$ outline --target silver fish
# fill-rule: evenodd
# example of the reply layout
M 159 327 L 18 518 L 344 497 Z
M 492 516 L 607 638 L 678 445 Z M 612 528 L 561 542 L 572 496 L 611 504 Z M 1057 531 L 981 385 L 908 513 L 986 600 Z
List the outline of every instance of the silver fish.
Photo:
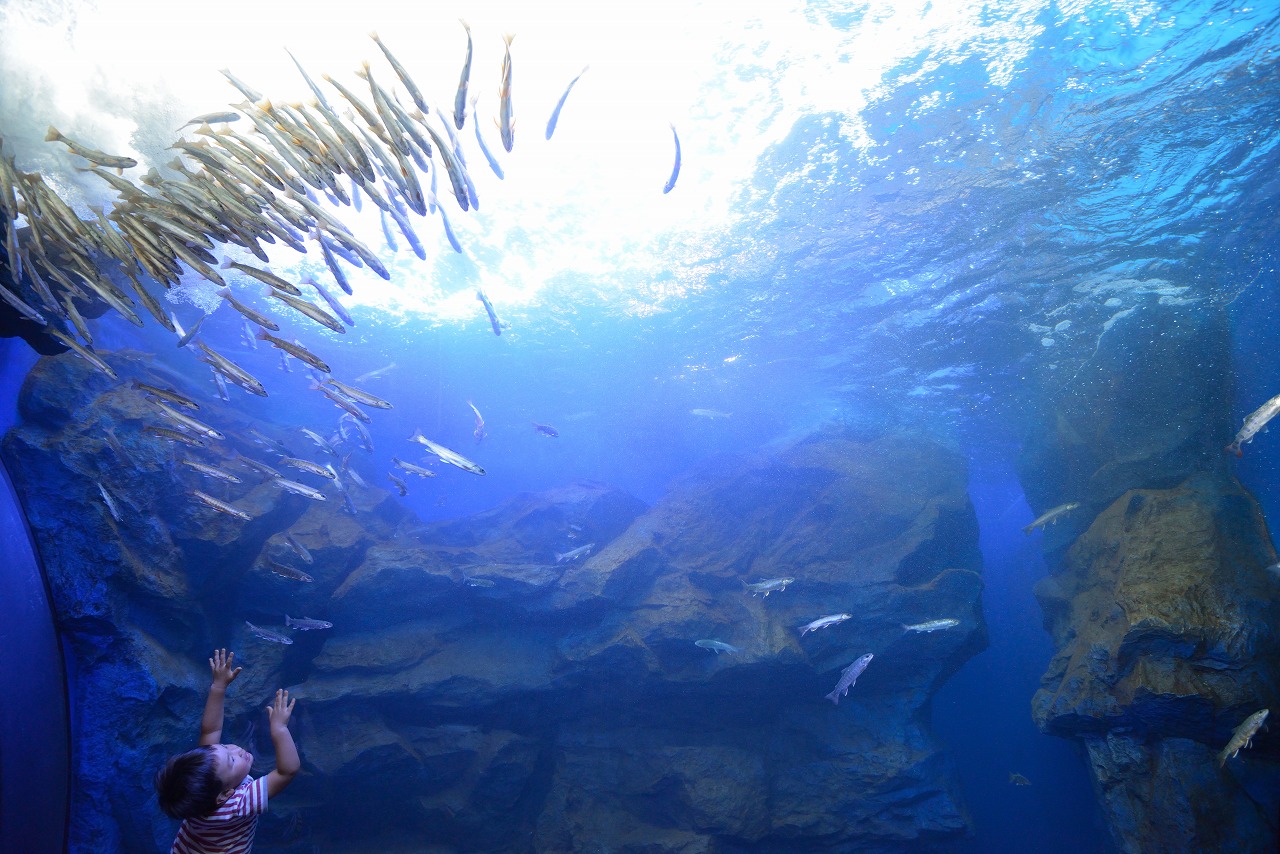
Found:
M 326 500 L 326 496 L 322 492 L 304 484 L 281 477 L 272 479 L 272 483 L 278 487 L 292 493 L 314 500 L 321 501 Z
M 588 67 L 584 67 L 581 72 L 571 80 L 558 101 L 548 121 L 545 134 L 547 140 L 551 139 L 556 127 L 560 113 L 573 87 L 588 69 Z
M 258 626 L 246 621 L 245 624 L 249 629 L 252 634 L 261 639 L 272 642 L 288 645 L 293 643 L 293 640 L 285 634 Z
M 59 141 L 64 143 L 72 153 L 76 154 L 85 159 L 104 167 L 120 169 L 135 167 L 138 163 L 135 159 L 125 156 L 110 155 L 84 146 L 65 136 L 53 126 L 49 126 L 44 141 Z
M 331 469 L 320 465 L 310 461 L 286 456 L 279 459 L 279 464 L 289 466 L 332 480 L 336 477 Z
M 241 479 L 237 476 L 220 468 L 197 461 L 188 459 L 184 459 L 180 462 L 186 466 L 203 475 L 227 482 L 234 483 L 242 483 Z
M 200 409 L 200 405 L 171 388 L 161 388 L 134 380 L 131 388 L 173 404 L 196 410 Z
M 508 153 L 512 151 L 514 138 L 514 119 L 511 95 L 512 77 L 512 68 L 510 47 L 515 35 L 504 34 L 505 52 L 502 66 L 501 83 L 499 91 L 500 109 L 499 129 L 503 146 Z
M 701 639 L 694 642 L 696 646 L 705 649 L 711 650 L 718 655 L 721 652 L 736 653 L 741 652 L 741 649 L 724 642 L 714 639 Z
M 432 470 L 403 461 L 393 455 L 392 460 L 393 464 L 404 471 L 411 474 L 426 478 L 437 477 L 436 473 Z
M 423 445 L 428 451 L 436 456 L 441 460 L 464 470 L 479 475 L 484 475 L 485 471 L 482 467 L 453 451 L 429 440 L 419 430 L 409 439 Z
M 461 130 L 464 126 L 466 113 L 467 95 L 472 59 L 473 47 L 470 27 L 465 20 L 459 20 L 466 32 L 467 38 L 467 51 L 455 99 L 454 112 L 454 122 L 457 129 Z M 428 112 L 425 107 L 421 107 L 424 113 Z
M 392 404 L 376 396 L 330 377 L 326 380 L 327 384 L 331 385 L 355 402 L 381 409 L 392 409 Z
M 874 657 L 872 653 L 867 653 L 856 660 L 843 670 L 840 678 L 834 690 L 824 697 L 831 700 L 834 705 L 838 705 L 839 698 L 845 696 L 850 688 L 855 684 L 857 678 L 863 672 Z
M 596 545 L 592 543 L 574 549 L 564 553 L 556 553 L 556 563 L 574 561 L 583 557 L 589 556 Z
M 1078 502 L 1071 502 L 1052 508 L 1037 518 L 1030 524 L 1022 528 L 1024 534 L 1030 535 L 1035 528 L 1053 524 L 1061 518 L 1080 506 Z
M 953 628 L 961 624 L 961 620 L 950 618 L 937 619 L 911 625 L 903 624 L 902 629 L 906 631 L 921 633 L 930 633 L 935 631 Z
M 1238 456 L 1242 456 L 1242 445 L 1252 441 L 1255 435 L 1265 427 L 1280 411 L 1280 395 L 1276 395 L 1267 401 L 1255 411 L 1245 418 L 1243 425 L 1232 442 L 1225 447 L 1226 452 L 1233 453 Z
M 252 518 L 248 513 L 227 503 L 214 498 L 199 490 L 193 490 L 191 494 L 195 498 L 211 508 L 226 515 L 229 515 L 242 520 L 247 521 Z
M 751 583 L 743 582 L 747 590 L 751 591 L 752 595 L 762 594 L 766 599 L 770 592 L 781 592 L 785 590 L 787 586 L 795 581 L 795 577 L 783 577 L 779 578 L 768 579 L 757 582 Z
M 814 631 L 841 623 L 851 618 L 853 616 L 844 612 L 838 614 L 830 615 L 819 618 L 803 626 L 799 627 L 801 636 L 802 637 L 810 631 Z
M 678 178 L 681 166 L 681 151 L 680 142 L 674 124 L 671 124 L 671 128 L 675 147 L 675 156 L 672 171 L 663 189 L 664 194 L 669 193 L 674 187 Z
M 292 618 L 286 614 L 286 627 L 304 631 L 329 629 L 333 627 L 333 623 L 323 620 L 307 618 Z
M 101 496 L 113 519 L 117 522 L 123 521 L 120 511 L 114 499 L 101 482 L 97 482 L 96 484 Z
M 291 534 L 285 533 L 285 540 L 298 556 L 301 559 L 308 564 L 312 564 L 314 560 L 310 552 Z
M 270 571 L 279 576 L 290 580 L 302 582 L 314 582 L 313 577 L 302 571 L 273 561 L 269 563 Z
M 407 496 L 408 490 L 406 482 L 402 479 L 388 472 L 388 478 L 396 487 L 401 497 Z

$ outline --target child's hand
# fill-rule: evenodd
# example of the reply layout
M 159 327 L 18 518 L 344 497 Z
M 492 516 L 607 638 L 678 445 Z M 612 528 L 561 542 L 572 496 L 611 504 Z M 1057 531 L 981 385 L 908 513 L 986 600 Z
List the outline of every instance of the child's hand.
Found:
M 286 689 L 277 689 L 273 705 L 266 707 L 269 719 L 269 725 L 272 730 L 287 728 L 296 699 L 290 699 Z
M 224 649 L 215 649 L 209 661 L 212 674 L 213 685 L 224 689 L 241 673 L 242 667 L 233 667 L 234 659 L 234 652 L 229 653 Z

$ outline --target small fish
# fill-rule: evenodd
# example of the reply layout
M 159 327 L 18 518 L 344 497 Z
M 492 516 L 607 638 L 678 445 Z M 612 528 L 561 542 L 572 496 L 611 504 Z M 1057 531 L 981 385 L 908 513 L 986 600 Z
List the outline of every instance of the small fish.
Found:
M 1236 756 L 1241 749 L 1249 748 L 1253 737 L 1263 725 L 1269 713 L 1268 709 L 1264 708 L 1252 714 L 1236 727 L 1229 741 L 1218 757 L 1219 766 L 1223 767 L 1228 759 Z
M 428 112 L 428 108 L 418 87 L 408 72 L 381 40 L 376 32 L 371 32 L 370 37 L 376 42 L 413 101 L 417 107 L 425 113 Z
M 326 496 L 322 492 L 304 484 L 281 477 L 272 479 L 272 483 L 276 486 L 289 492 L 314 500 L 321 501 L 326 500 Z
M 300 428 L 300 431 L 320 448 L 324 452 L 336 457 L 340 455 L 330 442 L 323 437 L 308 428 Z
M 301 346 L 272 335 L 264 329 L 258 329 L 253 334 L 255 339 L 267 342 L 282 352 L 300 360 L 310 366 L 327 374 L 330 370 L 328 364 Z
M 280 327 L 272 319 L 241 302 L 234 296 L 229 288 L 224 288 L 217 291 L 218 295 L 230 304 L 233 308 L 247 319 L 264 328 L 273 331 L 279 331 Z
M 857 679 L 866 668 L 874 657 L 872 653 L 867 653 L 856 660 L 843 670 L 840 678 L 834 690 L 824 698 L 831 700 L 834 705 L 838 705 L 839 698 L 845 696 L 850 688 L 855 684 Z
M 537 422 L 532 422 L 532 424 L 534 431 L 542 435 L 552 438 L 557 438 L 559 435 L 558 430 L 551 425 L 541 424 Z
M 556 127 L 560 113 L 573 87 L 588 69 L 589 66 L 583 68 L 581 72 L 571 80 L 558 101 L 548 121 L 545 134 L 547 140 L 551 139 Z
M 190 330 L 184 331 L 178 323 L 176 316 L 170 316 L 178 336 L 177 347 L 181 348 L 186 346 L 198 332 L 202 324 L 209 314 L 202 314 L 193 325 Z
M 310 461 L 286 456 L 279 459 L 278 463 L 282 465 L 287 465 L 330 480 L 334 480 L 337 477 L 331 469 L 320 465 Z
M 221 513 L 246 521 L 252 518 L 248 513 L 227 503 L 221 501 L 199 490 L 192 490 L 191 495 L 209 507 Z
M 478 445 L 487 435 L 485 428 L 485 423 L 481 414 L 472 401 L 468 400 L 468 405 L 474 413 L 476 425 L 473 431 L 473 435 Z
M 291 534 L 285 533 L 285 540 L 298 556 L 301 559 L 308 564 L 312 564 L 314 561 L 313 557 L 309 551 Z
M 681 149 L 679 139 L 674 124 L 670 124 L 671 128 L 675 147 L 675 156 L 672 171 L 664 187 L 663 192 L 665 194 L 669 193 L 674 187 L 679 175 L 681 164 Z
M 304 631 L 329 629 L 333 627 L 333 623 L 323 620 L 307 618 L 292 618 L 286 614 L 286 627 Z
M 242 455 L 237 456 L 238 461 L 259 473 L 269 478 L 281 477 L 280 472 L 269 466 L 258 462 Z
M 388 479 L 396 486 L 400 496 L 403 497 L 407 496 L 408 490 L 406 482 L 400 478 L 391 473 L 388 473 Z
M 124 520 L 115 501 L 111 495 L 101 482 L 97 482 L 96 484 L 101 496 L 113 519 L 118 523 Z
M 564 553 L 555 553 L 556 563 L 571 562 L 583 557 L 589 556 L 596 545 L 592 543 L 574 549 Z
M 724 642 L 714 639 L 701 639 L 694 642 L 696 646 L 713 651 L 718 655 L 720 652 L 735 653 L 741 652 L 741 649 Z
M 355 402 L 381 409 L 389 410 L 393 408 L 392 404 L 372 394 L 330 377 L 324 381 L 332 386 Z
M 1276 395 L 1264 403 L 1252 413 L 1244 419 L 1243 425 L 1232 442 L 1226 446 L 1224 450 L 1229 453 L 1233 453 L 1238 457 L 1242 456 L 1242 445 L 1250 442 L 1259 431 L 1263 430 L 1268 423 L 1280 412 L 1280 395 Z
M 515 35 L 504 34 L 505 49 L 499 93 L 500 105 L 500 113 L 499 126 L 501 139 L 505 150 L 509 153 L 512 151 L 514 139 L 514 120 L 511 94 L 512 78 L 512 68 L 510 47 Z
M 952 618 L 946 618 L 942 619 L 937 619 L 911 625 L 903 624 L 902 627 L 904 631 L 922 633 L 926 633 L 953 628 L 960 625 L 962 621 Z
M 118 379 L 118 375 L 105 361 L 89 348 L 56 329 L 50 328 L 45 328 L 44 333 L 53 337 L 76 354 L 113 379 Z
M 435 471 L 403 461 L 393 455 L 392 460 L 393 464 L 404 471 L 411 474 L 426 478 L 432 478 L 437 476 Z
M 473 121 L 473 126 L 476 139 L 482 153 L 491 169 L 499 180 L 504 180 L 504 174 L 500 165 L 488 148 L 484 140 L 480 130 L 480 123 L 477 121 Z M 473 116 L 476 111 L 477 98 L 473 95 L 470 100 Z
M 851 618 L 853 616 L 844 612 L 838 614 L 830 615 L 819 618 L 803 626 L 799 627 L 801 636 L 802 637 L 810 631 L 814 631 L 841 623 Z
M 419 442 L 430 452 L 443 461 L 469 472 L 479 475 L 485 475 L 485 470 L 480 466 L 451 450 L 435 443 L 425 438 L 419 429 L 409 440 Z
M 288 645 L 293 643 L 293 640 L 285 634 L 257 626 L 247 621 L 244 623 L 248 627 L 252 634 L 261 639 L 271 642 Z
M 184 128 L 192 125 L 219 124 L 229 123 L 237 121 L 242 117 L 238 111 L 218 111 L 200 115 L 191 119 L 178 129 L 180 131 Z
M 761 594 L 766 597 L 772 592 L 781 592 L 785 590 L 787 586 L 795 581 L 795 577 L 782 577 L 770 579 L 762 580 L 758 582 L 750 583 L 743 582 L 745 587 L 750 591 L 752 595 Z
M 195 410 L 200 410 L 200 405 L 171 388 L 162 388 L 150 385 L 134 380 L 132 384 L 132 388 L 170 403 Z
M 169 406 L 165 402 L 157 400 L 152 404 L 173 421 L 202 437 L 219 440 L 225 439 L 225 434 L 192 417 L 178 411 Z
M 143 433 L 177 443 L 186 445 L 192 447 L 207 447 L 206 443 L 199 439 L 177 431 L 166 428 L 149 425 L 143 428 Z
M 466 55 L 455 99 L 454 112 L 454 122 L 456 127 L 459 131 L 464 127 L 466 112 L 467 96 L 472 59 L 473 47 L 471 32 L 469 25 L 465 20 L 459 20 L 466 32 L 467 40 L 467 46 Z M 421 108 L 425 114 L 427 111 L 425 107 Z
M 49 126 L 44 141 L 59 141 L 65 144 L 71 152 L 100 166 L 118 169 L 130 168 L 137 165 L 137 161 L 131 157 L 111 155 L 86 147 L 65 136 L 53 126 Z
M 465 579 L 465 584 L 470 587 L 477 588 L 492 588 L 496 585 L 493 580 L 476 576 L 472 576 Z
M 1012 772 L 1009 775 L 1009 783 L 1018 786 L 1031 786 L 1031 781 L 1026 777 L 1020 773 Z
M 398 365 L 394 362 L 388 365 L 361 375 L 355 378 L 352 382 L 360 383 L 383 376 L 396 368 Z
M 699 408 L 690 409 L 690 414 L 711 420 L 722 418 L 727 418 L 731 417 L 731 413 L 711 409 Z
M 269 562 L 270 571 L 279 576 L 290 580 L 309 583 L 314 581 L 313 577 L 305 572 L 273 561 Z
M 220 468 L 197 461 L 188 459 L 182 459 L 181 463 L 203 475 L 227 482 L 234 483 L 242 483 L 241 479 L 237 476 Z
M 1030 524 L 1022 528 L 1024 534 L 1030 535 L 1035 528 L 1039 527 L 1043 527 L 1049 524 L 1054 524 L 1061 518 L 1080 506 L 1078 502 L 1071 502 L 1052 508 L 1037 518 Z
M 497 316 L 492 304 L 483 289 L 477 289 L 477 298 L 483 305 L 487 314 L 493 330 L 496 336 L 501 336 L 501 323 Z

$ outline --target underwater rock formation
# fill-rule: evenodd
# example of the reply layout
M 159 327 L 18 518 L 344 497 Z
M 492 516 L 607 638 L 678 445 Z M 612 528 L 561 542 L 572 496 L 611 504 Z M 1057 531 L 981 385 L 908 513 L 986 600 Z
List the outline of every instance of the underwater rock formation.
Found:
M 282 683 L 300 698 L 293 725 L 304 771 L 259 827 L 258 850 L 394 851 L 908 851 L 966 833 L 968 822 L 951 773 L 928 728 L 930 696 L 945 679 L 985 645 L 977 532 L 962 456 L 922 436 L 864 439 L 824 433 L 749 460 L 722 460 L 686 477 L 652 508 L 604 484 L 580 483 L 513 499 L 488 513 L 424 526 L 381 489 L 353 489 L 354 518 L 335 501 L 311 502 L 251 478 L 226 496 L 254 516 L 242 523 L 180 499 L 187 474 L 170 470 L 169 449 L 139 431 L 153 414 L 137 393 L 64 356 L 42 361 L 27 381 L 21 403 L 25 423 L 5 437 L 4 452 L 40 543 L 72 661 L 76 710 L 73 843 L 101 852 L 167 850 L 175 826 L 155 811 L 149 777 L 168 754 L 192 742 L 207 686 L 207 650 L 230 645 L 247 668 L 228 694 L 226 736 L 270 761 L 261 702 Z M 332 631 L 298 633 L 290 646 L 265 643 L 246 632 L 244 620 L 278 626 L 285 612 L 332 620 Z M 876 658 L 837 706 L 825 700 L 849 662 L 868 651 Z M 244 417 L 229 409 L 217 413 L 229 446 L 249 455 Z M 796 579 L 783 591 L 754 597 L 744 584 L 778 576 Z M 302 584 L 268 572 L 270 560 L 305 568 L 315 581 Z M 117 523 L 97 495 L 95 480 L 109 487 L 125 512 Z M 909 633 L 903 626 L 942 617 L 961 621 L 951 629 Z M 798 626 L 836 612 L 853 618 L 801 636 Z M 146 381 L 165 381 L 162 366 L 138 362 L 131 371 Z M 308 549 L 315 563 L 301 566 L 284 540 L 288 533 Z M 720 653 L 693 644 L 711 638 L 738 648 Z M 294 438 L 256 424 L 277 441 Z
M 1276 851 L 1280 768 L 1276 748 L 1265 735 L 1220 771 L 1216 757 L 1236 725 L 1255 710 L 1280 704 L 1280 642 L 1272 627 L 1280 623 L 1280 580 L 1265 569 L 1277 558 L 1257 502 L 1227 472 L 1222 447 L 1235 431 L 1229 423 L 1228 338 L 1222 314 L 1154 304 L 1136 309 L 1115 338 L 1102 337 L 1096 359 L 1041 418 L 1047 427 L 1030 440 L 1020 468 L 1025 488 L 1036 510 L 1075 500 L 1083 506 L 1045 534 L 1051 573 L 1035 589 L 1058 649 L 1032 702 L 1034 720 L 1046 732 L 1082 740 L 1102 809 L 1119 850 L 1127 852 Z

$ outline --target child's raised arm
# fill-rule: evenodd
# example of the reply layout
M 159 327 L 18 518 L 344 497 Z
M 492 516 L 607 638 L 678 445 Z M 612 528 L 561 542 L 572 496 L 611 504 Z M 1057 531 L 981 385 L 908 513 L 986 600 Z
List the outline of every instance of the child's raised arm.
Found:
M 300 761 L 297 750 L 288 727 L 289 720 L 296 700 L 290 699 L 286 690 L 278 689 L 273 705 L 267 707 L 270 724 L 270 733 L 276 755 L 277 766 L 267 777 L 268 799 L 273 798 L 290 783 L 300 768 Z
M 212 677 L 212 681 L 201 722 L 200 746 L 221 744 L 224 699 L 227 686 L 241 673 L 242 667 L 234 667 L 234 652 L 229 653 L 224 649 L 215 649 L 209 661 Z

